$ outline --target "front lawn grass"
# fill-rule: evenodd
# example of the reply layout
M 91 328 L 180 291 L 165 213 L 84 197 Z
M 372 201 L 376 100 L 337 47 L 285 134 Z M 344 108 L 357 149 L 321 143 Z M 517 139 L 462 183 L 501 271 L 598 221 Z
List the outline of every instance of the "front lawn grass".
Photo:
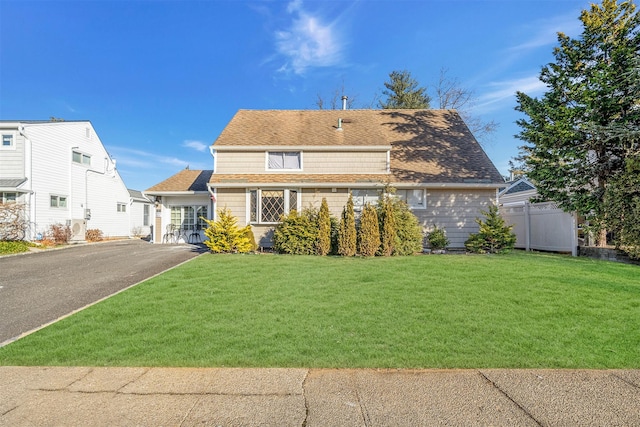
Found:
M 283 367 L 398 368 L 640 368 L 640 269 L 635 266 L 557 255 L 516 252 L 505 256 L 450 255 L 379 258 L 349 258 L 261 255 L 205 255 L 0 349 L 0 365 Z

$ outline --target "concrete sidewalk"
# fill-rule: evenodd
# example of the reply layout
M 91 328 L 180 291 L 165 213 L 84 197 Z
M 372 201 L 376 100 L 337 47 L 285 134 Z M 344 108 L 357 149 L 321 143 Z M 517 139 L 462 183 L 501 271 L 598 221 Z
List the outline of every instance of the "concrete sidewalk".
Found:
M 116 368 L 0 367 L 0 426 L 113 426 L 191 426 L 200 425 L 223 426 L 414 426 L 448 425 L 549 426 L 640 426 L 640 371 L 610 370 L 348 370 L 314 369 L 270 369 Z

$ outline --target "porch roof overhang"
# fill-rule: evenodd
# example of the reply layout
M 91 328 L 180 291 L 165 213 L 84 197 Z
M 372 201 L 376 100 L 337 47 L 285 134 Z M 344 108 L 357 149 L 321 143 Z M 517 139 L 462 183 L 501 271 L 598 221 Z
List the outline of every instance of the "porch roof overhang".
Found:
M 174 196 L 195 195 L 207 195 L 209 191 L 146 191 L 142 192 L 147 196 Z
M 4 178 L 0 180 L 0 192 L 6 192 L 27 193 L 31 193 L 33 190 L 18 188 L 27 181 L 27 178 Z

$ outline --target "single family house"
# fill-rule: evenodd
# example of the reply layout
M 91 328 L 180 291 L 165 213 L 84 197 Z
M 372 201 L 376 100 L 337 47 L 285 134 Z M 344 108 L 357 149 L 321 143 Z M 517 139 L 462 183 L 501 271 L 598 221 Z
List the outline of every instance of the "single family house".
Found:
M 469 234 L 478 230 L 475 218 L 481 216 L 480 211 L 497 202 L 497 190 L 505 185 L 503 178 L 455 110 L 239 110 L 211 146 L 213 169 L 206 171 L 184 170 L 145 191 L 157 204 L 155 242 L 168 241 L 171 229 L 185 229 L 190 232 L 178 232 L 183 240 L 204 227 L 202 217 L 215 219 L 216 211 L 226 207 L 238 218 L 239 225 L 251 224 L 259 247 L 270 247 L 272 233 L 282 214 L 308 207 L 319 207 L 323 198 L 327 200 L 331 213 L 338 218 L 351 193 L 357 211 L 366 203 L 375 203 L 385 186 L 394 187 L 396 195 L 406 201 L 426 231 L 435 226 L 444 228 L 453 248 L 462 248 Z
M 132 200 L 116 168 L 116 164 L 105 149 L 90 121 L 0 121 L 0 133 L 2 137 L 0 148 L 0 201 L 4 203 L 22 203 L 27 224 L 24 237 L 29 241 L 45 235 L 53 224 L 69 225 L 72 232 L 72 240 L 84 240 L 86 229 L 100 229 L 105 237 L 130 236 L 130 225 L 129 208 Z

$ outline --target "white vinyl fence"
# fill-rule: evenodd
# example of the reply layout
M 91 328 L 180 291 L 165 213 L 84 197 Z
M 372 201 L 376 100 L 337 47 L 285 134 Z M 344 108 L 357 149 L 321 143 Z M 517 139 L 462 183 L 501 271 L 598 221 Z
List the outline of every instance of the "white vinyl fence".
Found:
M 514 226 L 512 231 L 516 234 L 517 238 L 515 247 L 528 250 L 539 250 L 559 252 L 571 252 L 572 256 L 577 256 L 578 241 L 577 224 L 577 218 L 575 214 L 565 212 L 552 202 L 538 203 L 533 204 L 526 202 L 522 205 L 500 206 L 500 212 L 506 223 Z

